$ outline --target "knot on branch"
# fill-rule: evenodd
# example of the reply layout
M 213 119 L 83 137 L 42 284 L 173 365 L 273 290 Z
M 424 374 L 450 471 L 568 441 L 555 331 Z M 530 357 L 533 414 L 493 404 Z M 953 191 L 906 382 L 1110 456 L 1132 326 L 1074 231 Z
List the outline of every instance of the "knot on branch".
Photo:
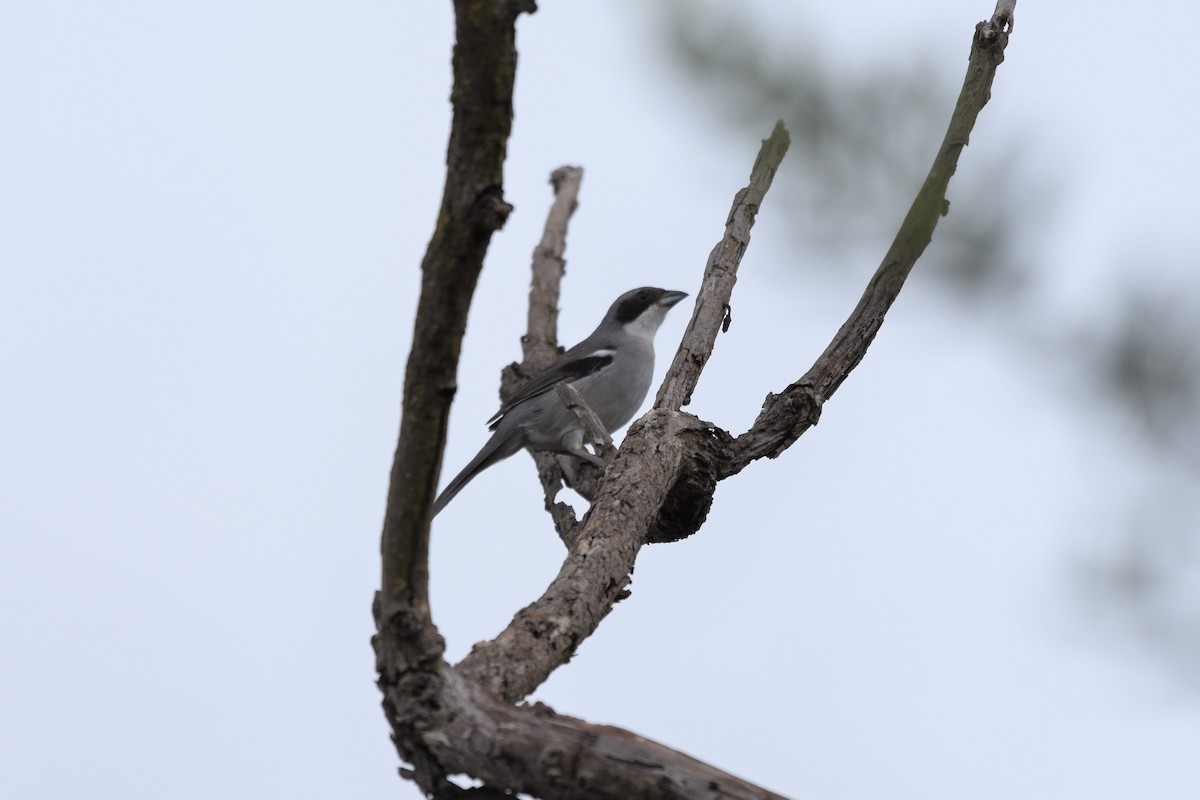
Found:
M 998 0 L 994 13 L 989 23 L 991 26 L 1004 33 L 1011 33 L 1014 27 L 1014 17 L 1016 0 Z
M 512 205 L 504 200 L 501 186 L 492 186 L 479 193 L 469 212 L 470 218 L 475 225 L 489 233 L 501 229 L 514 209 Z
M 720 466 L 724 463 L 733 440 L 728 432 L 689 414 L 676 411 L 668 429 L 679 449 L 679 467 L 674 470 L 675 480 L 667 489 L 665 498 L 649 529 L 646 539 L 648 543 L 664 543 L 678 541 L 695 533 L 704 523 L 710 510 L 717 483 L 720 479 Z
M 993 63 L 998 65 L 1003 62 L 1005 48 L 1014 25 L 1015 0 L 999 0 L 993 15 L 990 19 L 977 24 L 975 47 L 986 50 L 991 50 Z
M 498 5 L 503 11 L 507 23 L 511 24 L 521 13 L 532 14 L 538 10 L 535 0 L 499 0 Z

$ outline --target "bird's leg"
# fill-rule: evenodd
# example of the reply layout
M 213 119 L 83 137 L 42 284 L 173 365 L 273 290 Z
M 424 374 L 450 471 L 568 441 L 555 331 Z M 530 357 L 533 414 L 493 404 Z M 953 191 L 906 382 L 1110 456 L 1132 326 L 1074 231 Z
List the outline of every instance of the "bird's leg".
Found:
M 574 455 L 593 464 L 602 470 L 606 469 L 607 463 L 604 459 L 592 453 L 582 446 L 577 449 L 567 451 Z
M 575 429 L 566 434 L 560 442 L 561 452 L 568 453 L 582 460 L 590 462 L 602 471 L 607 467 L 607 463 L 603 459 L 589 451 L 584 445 L 585 433 L 579 429 Z

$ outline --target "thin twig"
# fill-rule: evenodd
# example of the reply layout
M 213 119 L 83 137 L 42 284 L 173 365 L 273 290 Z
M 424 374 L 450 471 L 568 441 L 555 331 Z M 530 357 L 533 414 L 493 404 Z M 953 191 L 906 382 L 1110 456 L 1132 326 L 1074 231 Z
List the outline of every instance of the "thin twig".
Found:
M 529 377 L 552 363 L 561 351 L 557 343 L 557 323 L 561 281 L 566 269 L 565 248 L 570 219 L 578 205 L 577 201 L 584 170 L 576 166 L 561 166 L 551 174 L 550 179 L 555 195 L 545 222 L 542 239 L 534 249 L 532 256 L 527 330 L 522 339 L 523 359 L 520 364 L 510 364 L 501 373 L 501 399 L 506 400 L 515 394 Z M 564 482 L 564 477 L 554 453 L 534 451 L 532 455 L 545 498 L 545 506 L 552 519 L 557 533 L 564 542 L 571 541 L 577 522 L 574 511 L 569 504 L 557 502 L 556 497 Z
M 610 461 L 615 452 L 613 440 L 594 410 L 590 408 L 577 388 L 568 382 L 563 382 L 556 385 L 556 391 L 560 399 L 567 408 L 573 414 L 583 427 L 587 442 L 594 443 L 600 451 L 600 456 L 606 461 Z
M 558 356 L 557 325 L 561 281 L 566 269 L 565 250 L 569 221 L 578 205 L 577 199 L 584 170 L 576 166 L 561 166 L 550 175 L 550 182 L 554 190 L 554 200 L 548 213 L 541 241 L 533 250 L 527 326 L 527 330 L 522 342 L 524 359 L 521 368 L 532 371 L 540 369 L 550 364 Z
M 730 317 L 730 300 L 739 265 L 750 240 L 750 232 L 760 205 L 790 144 L 790 137 L 782 121 L 778 121 L 769 137 L 762 144 L 747 186 L 737 193 L 727 221 L 724 235 L 711 252 L 696 299 L 692 317 L 663 384 L 658 393 L 653 407 L 676 410 L 689 403 L 702 371 L 712 353 L 718 332 L 728 327 L 727 321 Z
M 930 242 L 938 220 L 948 212 L 947 188 L 979 113 L 988 100 L 998 65 L 1002 63 L 1016 0 L 1000 0 L 995 17 L 977 25 L 963 86 L 939 151 L 892 244 L 852 313 L 811 368 L 798 380 L 778 395 L 769 394 L 753 426 L 735 440 L 729 460 L 721 466 L 721 478 L 734 475 L 755 459 L 778 456 L 819 419 L 822 406 L 862 360 L 915 263 Z

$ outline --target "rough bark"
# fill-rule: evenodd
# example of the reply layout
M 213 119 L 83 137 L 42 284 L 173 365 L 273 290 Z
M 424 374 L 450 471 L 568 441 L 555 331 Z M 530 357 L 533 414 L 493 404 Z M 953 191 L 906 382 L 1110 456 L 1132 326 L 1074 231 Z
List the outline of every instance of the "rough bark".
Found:
M 721 243 L 713 250 L 685 339 L 652 411 L 635 424 L 595 488 L 594 502 L 582 520 L 555 518 L 570 548 L 562 568 L 543 596 L 518 614 L 497 639 L 477 647 L 454 669 L 444 663 L 442 641 L 431 621 L 427 592 L 428 527 L 465 316 L 488 241 L 509 211 L 502 198 L 500 174 L 511 118 L 514 20 L 533 3 L 457 0 L 454 115 L 442 209 L 423 266 L 422 293 L 406 378 L 400 439 L 391 478 L 383 535 L 383 584 L 376 600 L 378 682 L 399 755 L 413 766 L 406 773 L 431 797 L 464 795 L 445 776 L 462 772 L 484 781 L 476 795 L 499 797 L 517 791 L 543 798 L 765 798 L 778 796 L 635 734 L 558 715 L 543 706 L 513 706 L 567 659 L 623 596 L 639 549 L 648 542 L 676 540 L 697 530 L 707 514 L 717 483 L 757 458 L 778 456 L 818 419 L 822 406 L 860 362 L 946 207 L 945 190 L 1003 57 L 1016 0 L 1001 0 L 993 17 L 976 28 L 966 78 L 941 149 L 895 240 L 853 312 L 804 377 L 768 399 L 752 428 L 737 438 L 682 411 L 728 318 L 730 295 L 755 214 L 786 147 L 786 133 L 777 127 L 757 159 L 749 187 L 738 193 Z M 556 352 L 554 326 L 563 253 L 560 239 L 535 275 L 525 362 L 546 364 Z M 565 235 L 565 217 L 553 224 Z
M 458 667 L 463 674 L 481 682 L 503 699 L 514 702 L 526 696 L 574 654 L 576 648 L 624 595 L 638 550 L 644 543 L 681 538 L 698 529 L 710 506 L 719 466 L 719 445 L 730 438 L 690 415 L 658 409 L 634 424 L 612 463 L 608 466 L 584 520 L 565 537 L 571 547 L 558 576 L 539 599 L 518 613 L 506 629 L 494 641 L 476 646 Z M 697 340 L 692 354 L 705 353 L 698 367 L 702 367 L 715 338 L 698 329 L 696 319 L 704 320 L 703 310 L 724 305 L 756 212 L 787 149 L 788 135 L 780 123 L 762 146 L 747 186 L 735 194 L 724 237 L 713 250 L 708 271 L 701 293 L 718 292 L 717 301 L 706 303 L 701 296 L 684 341 Z M 699 374 L 695 356 L 683 358 L 694 380 Z M 678 393 L 681 397 L 690 392 L 685 378 Z M 672 382 L 674 367 L 666 380 Z
M 750 232 L 763 199 L 790 144 L 790 138 L 781 120 L 776 125 L 770 137 L 765 140 L 752 169 L 749 184 L 736 194 L 726 224 L 725 234 L 711 252 L 695 302 L 693 314 L 664 382 L 656 397 L 655 407 L 674 411 L 689 403 L 702 371 L 713 351 L 718 333 L 728 329 L 731 297 L 741 260 L 750 240 Z
M 533 252 L 531 285 L 526 333 L 522 339 L 523 361 L 506 366 L 501 377 L 501 400 L 506 401 L 518 391 L 527 378 L 552 363 L 562 351 L 557 342 L 557 321 L 561 282 L 566 267 L 565 250 L 569 221 L 576 208 L 583 175 L 582 167 L 563 166 L 553 172 L 550 179 L 556 196 L 545 222 L 542 239 Z M 562 463 L 555 454 L 543 452 L 532 454 L 546 498 L 546 507 L 563 542 L 573 539 L 577 521 L 571 505 L 556 502 L 555 498 L 565 479 L 570 483 L 575 476 L 571 457 L 563 457 Z
M 435 229 L 422 264 L 421 290 L 406 373 L 399 439 L 391 472 L 381 540 L 382 562 L 381 588 L 374 602 L 377 632 L 374 642 L 383 703 L 400 757 L 414 765 L 416 780 L 427 793 L 445 784 L 443 773 L 423 744 L 422 733 L 434 725 L 439 684 L 436 677 L 445 645 L 431 620 L 428 598 L 429 521 L 445 440 L 450 404 L 456 389 L 455 376 L 469 306 L 491 235 L 502 226 L 512 208 L 503 200 L 502 175 L 512 117 L 512 92 L 516 69 L 515 20 L 521 13 L 536 10 L 533 2 L 485 0 L 456 0 L 456 41 L 453 57 L 452 123 L 446 161 L 446 182 Z
M 442 674 L 446 724 L 428 739 L 433 755 L 452 769 L 483 777 L 491 787 L 501 786 L 542 798 L 562 798 L 566 800 L 629 800 L 633 798 L 703 798 L 707 800 L 783 800 L 782 796 L 760 788 L 691 757 L 633 733 L 615 727 L 592 724 L 556 713 L 544 705 L 517 708 L 496 700 L 482 687 L 447 668 Z

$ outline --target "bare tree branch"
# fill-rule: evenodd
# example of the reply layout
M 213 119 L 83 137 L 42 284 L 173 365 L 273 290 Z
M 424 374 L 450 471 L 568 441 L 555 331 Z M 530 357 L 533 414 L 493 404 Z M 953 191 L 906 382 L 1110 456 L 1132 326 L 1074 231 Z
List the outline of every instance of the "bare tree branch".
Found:
M 564 382 L 555 387 L 557 394 L 567 408 L 580 422 L 584 430 L 587 442 L 593 443 L 599 456 L 607 465 L 615 458 L 616 452 L 613 440 L 594 410 L 590 408 L 576 387 Z M 556 454 L 556 462 L 566 484 L 590 502 L 594 501 L 596 492 L 605 472 L 597 465 L 570 455 Z M 576 543 L 578 530 L 573 529 L 559 534 L 569 550 Z M 547 496 L 547 504 L 551 503 L 551 497 Z M 555 507 L 564 505 L 556 502 Z
M 522 340 L 523 358 L 521 364 L 509 364 L 501 373 L 501 400 L 506 401 L 516 393 L 528 378 L 552 363 L 561 352 L 557 342 L 557 321 L 561 282 L 566 267 L 565 252 L 569 221 L 578 204 L 577 200 L 583 174 L 582 167 L 564 166 L 554 171 L 549 178 L 555 193 L 555 199 L 547 216 L 541 241 L 533 252 L 531 286 L 529 300 L 527 331 Z M 545 497 L 545 505 L 563 542 L 571 541 L 577 522 L 572 507 L 555 499 L 564 482 L 563 470 L 555 454 L 547 452 L 533 452 L 533 457 Z
M 824 351 L 806 374 L 779 394 L 769 394 L 754 425 L 735 441 L 729 460 L 721 466 L 721 478 L 735 474 L 756 458 L 777 457 L 819 419 L 821 408 L 863 358 L 915 263 L 929 243 L 939 218 L 950 211 L 945 192 L 980 111 L 989 99 L 995 73 L 1004 56 L 1016 0 L 1001 0 L 992 19 L 977 25 L 965 80 L 943 141 L 927 177 L 889 249 L 853 312 Z
M 375 599 L 377 669 L 386 712 L 400 756 L 414 765 L 417 782 L 429 793 L 445 780 L 425 752 L 420 734 L 426 701 L 437 694 L 428 677 L 440 663 L 444 644 L 431 620 L 428 598 L 429 520 L 444 447 L 450 404 L 456 389 L 455 375 L 468 309 L 492 233 L 503 225 L 512 208 L 503 200 L 503 167 L 512 118 L 512 92 L 516 67 L 515 22 L 520 13 L 536 10 L 533 1 L 456 0 L 456 41 L 453 58 L 453 117 L 447 154 L 447 176 L 437 223 L 422 264 L 422 282 L 405 382 L 400 433 L 390 478 L 381 540 L 382 562 L 381 588 Z
M 731 296 L 738 268 L 750 238 L 750 232 L 760 205 L 789 146 L 790 139 L 782 121 L 778 121 L 768 139 L 764 141 L 752 170 L 749 184 L 737 194 L 727 220 L 725 234 L 711 252 L 696 300 L 692 317 L 654 404 L 656 408 L 664 408 L 674 411 L 689 403 L 702 371 L 712 353 L 719 330 L 727 327 Z
M 715 468 L 702 468 L 696 455 L 686 451 L 676 434 L 696 426 L 688 419 L 676 420 L 664 413 L 653 412 L 633 425 L 606 476 L 561 571 L 540 599 L 518 613 L 504 632 L 491 642 L 477 645 L 458 666 L 460 673 L 481 683 L 505 700 L 516 702 L 540 685 L 553 670 L 565 662 L 624 594 L 638 549 L 647 541 L 663 538 L 658 526 L 670 486 L 686 471 L 690 479 L 715 473 Z M 764 142 L 751 174 L 750 184 L 735 195 L 725 235 L 709 262 L 715 274 L 702 291 L 717 294 L 718 299 L 704 309 L 721 308 L 732 285 L 733 273 L 747 242 L 754 215 L 786 151 L 787 133 L 779 125 L 769 139 Z M 669 373 L 667 380 L 681 399 L 691 388 Z M 692 324 L 684 342 L 706 335 L 692 332 L 699 326 Z M 636 433 L 658 430 L 658 442 Z M 693 381 L 699 370 L 686 369 Z M 687 355 L 675 359 L 690 364 Z
M 517 708 L 498 701 L 476 684 L 446 668 L 441 678 L 444 682 L 445 722 L 430 739 L 430 749 L 445 769 L 470 774 L 492 786 L 502 786 L 537 797 L 579 800 L 628 800 L 632 798 L 704 798 L 708 800 L 781 800 L 785 798 L 656 742 L 615 727 L 592 724 L 556 713 L 542 704 Z
M 570 219 L 578 205 L 577 199 L 583 175 L 583 168 L 574 166 L 561 166 L 549 176 L 555 196 L 544 227 L 543 237 L 533 252 L 527 330 L 522 342 L 524 360 L 521 366 L 525 371 L 537 371 L 552 363 L 559 354 L 557 339 L 557 321 L 561 282 L 566 266 L 565 254 L 567 233 Z
M 973 45 L 966 79 L 941 149 L 892 246 L 853 314 L 806 376 L 780 395 L 770 395 L 752 430 L 733 442 L 720 428 L 683 414 L 672 414 L 669 406 L 686 400 L 709 354 L 724 317 L 748 227 L 762 195 L 748 187 L 737 194 L 725 237 L 713 252 L 691 324 L 657 403 L 667 404 L 633 425 L 590 510 L 576 544 L 553 583 L 538 600 L 518 613 L 497 640 L 477 646 L 458 668 L 509 701 L 523 698 L 569 657 L 624 594 L 638 549 L 648 541 L 668 541 L 690 535 L 705 520 L 717 481 L 735 473 L 755 458 L 781 453 L 819 418 L 821 406 L 862 358 L 913 265 L 924 250 L 945 207 L 945 190 L 978 113 L 985 103 L 1008 36 L 990 23 L 980 23 Z M 765 141 L 752 175 L 768 182 L 784 152 L 774 137 Z
M 979 23 L 991 29 L 983 34 L 990 37 L 993 32 L 1011 33 L 1014 28 L 1015 20 L 1014 16 L 1016 0 L 998 0 L 992 18 L 985 23 Z
M 585 435 L 585 441 L 596 444 L 602 457 L 608 460 L 616 453 L 611 436 L 594 410 L 589 407 L 577 388 L 571 383 L 564 382 L 556 385 L 556 392 L 563 403 L 582 425 Z
M 488 240 L 507 212 L 499 193 L 499 169 L 511 119 L 513 22 L 529 3 L 457 0 L 458 36 L 455 54 L 455 112 L 442 213 L 425 261 L 422 294 L 406 378 L 404 412 L 383 534 L 383 586 L 376 601 L 378 681 L 399 754 L 412 765 L 411 776 L 430 797 L 462 796 L 446 776 L 463 771 L 484 781 L 493 790 L 521 791 L 544 798 L 770 798 L 778 796 L 634 734 L 561 716 L 543 707 L 512 707 L 565 661 L 625 594 L 636 555 L 645 542 L 679 539 L 700 528 L 718 481 L 758 457 L 778 455 L 815 421 L 821 406 L 860 361 L 945 208 L 945 190 L 1005 50 L 1014 2 L 1002 0 L 992 21 L 978 25 L 965 84 L 934 167 L 862 301 L 812 369 L 782 395 L 770 395 L 754 427 L 736 441 L 719 428 L 677 410 L 693 390 L 726 315 L 735 273 L 757 207 L 783 154 L 775 135 L 764 144 L 748 187 L 737 194 L 724 239 L 710 260 L 694 320 L 654 410 L 635 423 L 608 469 L 558 576 L 539 600 L 517 614 L 506 630 L 451 669 L 442 659 L 443 645 L 430 619 L 427 592 L 428 516 L 445 436 L 445 419 L 466 309 Z M 476 174 L 458 175 L 455 165 L 468 159 Z M 553 322 L 545 339 L 553 350 Z M 451 341 L 432 341 L 439 330 Z
M 527 379 L 551 363 L 562 352 L 557 343 L 557 321 L 561 282 L 566 267 L 565 252 L 569 221 L 576 207 L 583 171 L 581 167 L 563 166 L 553 172 L 550 181 L 556 194 L 544 226 L 543 238 L 533 252 L 527 331 L 523 339 L 523 361 L 519 364 L 511 364 L 501 372 L 501 399 L 506 400 L 515 394 Z M 602 473 L 596 466 L 571 456 L 545 452 L 532 452 L 545 497 L 545 503 L 561 539 L 570 547 L 577 521 L 570 505 L 555 500 L 564 483 L 591 500 Z M 568 393 L 564 401 L 583 422 L 591 440 L 602 442 L 602 456 L 609 458 L 614 450 L 611 438 L 572 387 L 562 386 L 558 391 Z M 594 429 L 587 428 L 589 415 L 597 425 Z

